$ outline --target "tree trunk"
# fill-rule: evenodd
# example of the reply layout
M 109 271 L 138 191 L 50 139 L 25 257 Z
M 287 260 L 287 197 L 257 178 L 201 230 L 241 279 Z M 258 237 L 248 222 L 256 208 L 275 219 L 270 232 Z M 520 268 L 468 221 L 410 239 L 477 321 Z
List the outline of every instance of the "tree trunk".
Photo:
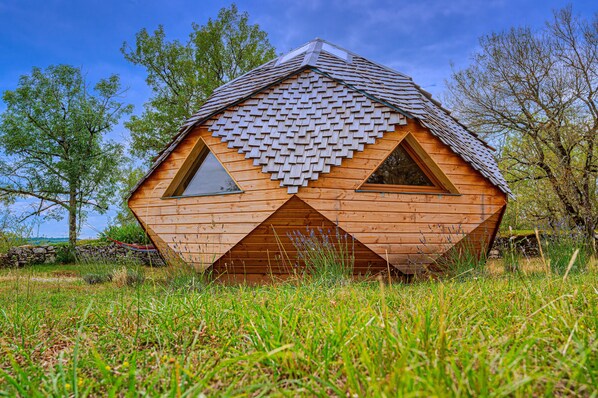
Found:
M 68 208 L 69 216 L 69 250 L 72 255 L 76 254 L 75 253 L 75 249 L 77 237 L 77 207 L 76 194 L 75 190 L 71 188 L 69 196 L 69 210 Z

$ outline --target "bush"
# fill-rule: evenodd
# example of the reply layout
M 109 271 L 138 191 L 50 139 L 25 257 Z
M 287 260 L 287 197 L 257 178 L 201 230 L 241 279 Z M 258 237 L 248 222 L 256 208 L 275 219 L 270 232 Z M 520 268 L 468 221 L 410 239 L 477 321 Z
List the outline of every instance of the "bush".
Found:
M 106 228 L 101 234 L 100 239 L 105 241 L 114 240 L 121 242 L 132 244 L 149 244 L 150 241 L 147 235 L 139 223 L 135 222 L 136 223 L 129 223 L 121 225 L 113 225 Z
M 91 285 L 96 284 L 98 284 L 108 282 L 112 280 L 112 275 L 108 274 L 102 274 L 90 273 L 92 274 L 87 274 L 83 275 L 82 279 L 87 283 Z
M 55 246 L 56 250 L 56 263 L 61 264 L 69 264 L 77 262 L 76 253 L 69 248 L 68 244 L 60 244 Z

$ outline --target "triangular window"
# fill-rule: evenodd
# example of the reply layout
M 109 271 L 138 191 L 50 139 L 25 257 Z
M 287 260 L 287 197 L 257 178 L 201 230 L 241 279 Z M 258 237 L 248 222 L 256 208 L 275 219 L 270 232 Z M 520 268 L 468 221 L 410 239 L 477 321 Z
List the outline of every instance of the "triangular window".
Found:
M 459 193 L 440 169 L 411 135 L 407 135 L 402 141 L 365 181 L 359 189 L 366 191 L 393 192 L 423 192 L 440 193 L 444 192 Z
M 180 182 L 174 190 L 169 196 L 191 196 L 214 195 L 239 192 L 242 192 L 237 185 L 219 161 L 205 145 L 186 171 L 181 170 L 184 174 Z
M 435 185 L 414 159 L 413 155 L 409 153 L 409 150 L 403 143 L 397 147 L 369 178 L 366 182 L 368 184 L 382 184 L 432 187 Z

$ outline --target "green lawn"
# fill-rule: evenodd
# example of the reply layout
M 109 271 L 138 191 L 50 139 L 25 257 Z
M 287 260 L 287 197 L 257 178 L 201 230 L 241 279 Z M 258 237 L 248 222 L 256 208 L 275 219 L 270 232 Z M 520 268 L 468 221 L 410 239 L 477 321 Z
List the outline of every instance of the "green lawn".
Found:
M 386 286 L 374 281 L 331 287 L 307 283 L 257 287 L 211 286 L 193 289 L 176 289 L 166 282 L 169 269 L 146 269 L 146 280 L 140 287 L 119 287 L 113 282 L 88 286 L 78 276 L 82 266 L 39 266 L 18 270 L 0 270 L 0 394 L 30 396 L 164 395 L 169 396 L 298 396 L 511 396 L 566 395 L 597 396 L 598 374 L 598 274 L 595 267 L 583 275 L 569 275 L 568 279 L 536 273 L 516 276 L 495 275 L 458 282 L 419 282 Z

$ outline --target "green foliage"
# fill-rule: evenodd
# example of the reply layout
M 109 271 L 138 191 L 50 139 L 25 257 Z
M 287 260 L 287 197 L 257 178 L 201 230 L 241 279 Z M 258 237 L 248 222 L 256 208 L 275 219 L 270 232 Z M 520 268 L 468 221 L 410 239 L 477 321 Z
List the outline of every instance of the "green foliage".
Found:
M 107 227 L 101 234 L 100 239 L 106 242 L 110 241 L 108 238 L 126 243 L 135 244 L 149 244 L 150 241 L 147 235 L 141 226 L 136 220 L 135 221 L 121 225 L 112 225 Z
M 528 166 L 518 164 L 513 158 L 517 152 L 535 151 L 533 147 L 527 144 L 523 137 L 509 137 L 502 147 L 502 158 L 499 165 L 504 172 L 505 178 L 510 181 L 510 187 L 514 193 L 515 199 L 509 202 L 501 224 L 504 228 L 523 229 L 532 230 L 539 225 L 544 227 L 553 228 L 563 224 L 563 220 L 569 221 L 568 215 L 547 179 L 538 177 L 535 173 L 533 178 L 526 178 L 525 174 L 532 171 Z M 574 167 L 583 167 L 580 162 Z M 574 227 L 574 223 L 569 224 Z
M 561 275 L 565 274 L 573 255 L 576 250 L 579 250 L 578 254 L 569 273 L 577 273 L 585 271 L 592 252 L 592 249 L 583 235 L 574 231 L 564 230 L 556 230 L 544 235 L 542 239 L 542 247 L 545 255 L 548 261 L 552 272 Z
M 81 261 L 77 267 L 83 281 L 90 285 L 112 282 L 119 287 L 130 287 L 142 285 L 146 278 L 144 268 L 134 263 L 111 263 L 97 259 L 94 261 Z
M 105 246 L 106 244 L 106 242 L 99 239 L 82 239 L 77 241 L 77 246 L 87 245 L 88 246 Z
M 77 257 L 74 249 L 70 245 L 66 244 L 56 245 L 56 263 L 61 264 L 69 264 L 77 262 Z
M 486 274 L 486 264 L 487 260 L 486 253 L 480 252 L 476 246 L 468 241 L 467 237 L 464 237 L 462 244 L 458 244 L 447 252 L 445 256 L 438 260 L 437 264 L 441 267 L 441 277 L 446 278 L 460 280 L 464 280 L 471 277 L 478 277 Z
M 27 244 L 28 238 L 31 234 L 32 227 L 25 222 L 21 222 L 9 211 L 8 207 L 0 209 L 0 253 L 6 253 L 11 247 L 15 247 Z
M 115 220 L 116 224 L 120 225 L 137 224 L 137 220 L 128 206 L 128 198 L 136 184 L 142 179 L 146 172 L 142 168 L 136 167 L 127 167 L 123 172 L 120 180 L 118 192 L 119 192 L 118 212 Z
M 329 285 L 342 284 L 348 283 L 353 274 L 354 262 L 354 240 L 337 229 L 335 233 L 318 229 L 308 228 L 306 235 L 299 231 L 295 231 L 289 235 L 293 245 L 297 251 L 298 260 L 304 264 L 308 274 L 313 281 Z
M 182 43 L 177 40 L 168 41 L 162 25 L 152 34 L 143 29 L 136 35 L 134 48 L 124 43 L 121 50 L 126 60 L 133 64 L 144 67 L 147 73 L 146 81 L 153 93 L 141 116 L 133 116 L 125 125 L 131 132 L 133 154 L 149 161 L 157 153 L 164 148 L 186 119 L 196 111 L 217 87 L 257 67 L 275 57 L 275 51 L 268 40 L 267 35 L 259 26 L 249 24 L 249 15 L 238 11 L 237 6 L 233 4 L 228 8 L 221 9 L 216 20 L 210 19 L 205 26 L 193 24 L 188 43 Z
M 19 246 L 27 244 L 27 238 L 20 234 L 12 232 L 4 232 L 0 231 L 0 253 L 7 253 L 10 248 Z
M 11 343 L 0 345 L 0 391 L 7 396 L 110 396 L 127 395 L 184 396 L 358 396 L 362 397 L 437 396 L 523 397 L 536 396 L 592 396 L 598 383 L 598 354 L 595 337 L 598 320 L 595 288 L 598 284 L 597 270 L 567 278 L 546 276 L 484 277 L 458 282 L 428 282 L 385 286 L 382 290 L 379 283 L 351 283 L 341 288 L 309 284 L 248 287 L 213 284 L 200 291 L 170 292 L 163 287 L 162 269 L 149 269 L 153 283 L 145 283 L 133 289 L 122 289 L 111 283 L 88 285 L 75 277 L 48 282 L 44 269 L 60 270 L 54 266 L 38 266 L 27 269 L 0 271 L 0 341 Z
M 45 69 L 33 68 L 31 74 L 21 76 L 17 89 L 3 93 L 6 109 L 0 116 L 0 196 L 12 196 L 27 197 L 40 200 L 35 214 L 47 217 L 62 218 L 65 212 L 69 215 L 69 242 L 73 247 L 76 240 L 79 215 L 84 218 L 86 209 L 104 212 L 113 196 L 123 160 L 123 145 L 104 140 L 103 136 L 117 124 L 122 116 L 130 112 L 132 108 L 123 104 L 118 98 L 121 94 L 119 77 L 115 75 L 100 80 L 92 89 L 86 81 L 80 68 L 59 64 Z
M 87 283 L 91 285 L 105 283 L 111 281 L 113 275 L 109 274 L 97 274 L 89 273 L 91 274 L 86 274 L 82 276 L 82 279 Z
M 193 292 L 200 292 L 206 290 L 210 283 L 209 278 L 205 273 L 191 272 L 186 272 L 182 273 L 178 273 L 170 274 L 167 280 L 167 285 L 170 290 L 184 292 L 182 293 Z

